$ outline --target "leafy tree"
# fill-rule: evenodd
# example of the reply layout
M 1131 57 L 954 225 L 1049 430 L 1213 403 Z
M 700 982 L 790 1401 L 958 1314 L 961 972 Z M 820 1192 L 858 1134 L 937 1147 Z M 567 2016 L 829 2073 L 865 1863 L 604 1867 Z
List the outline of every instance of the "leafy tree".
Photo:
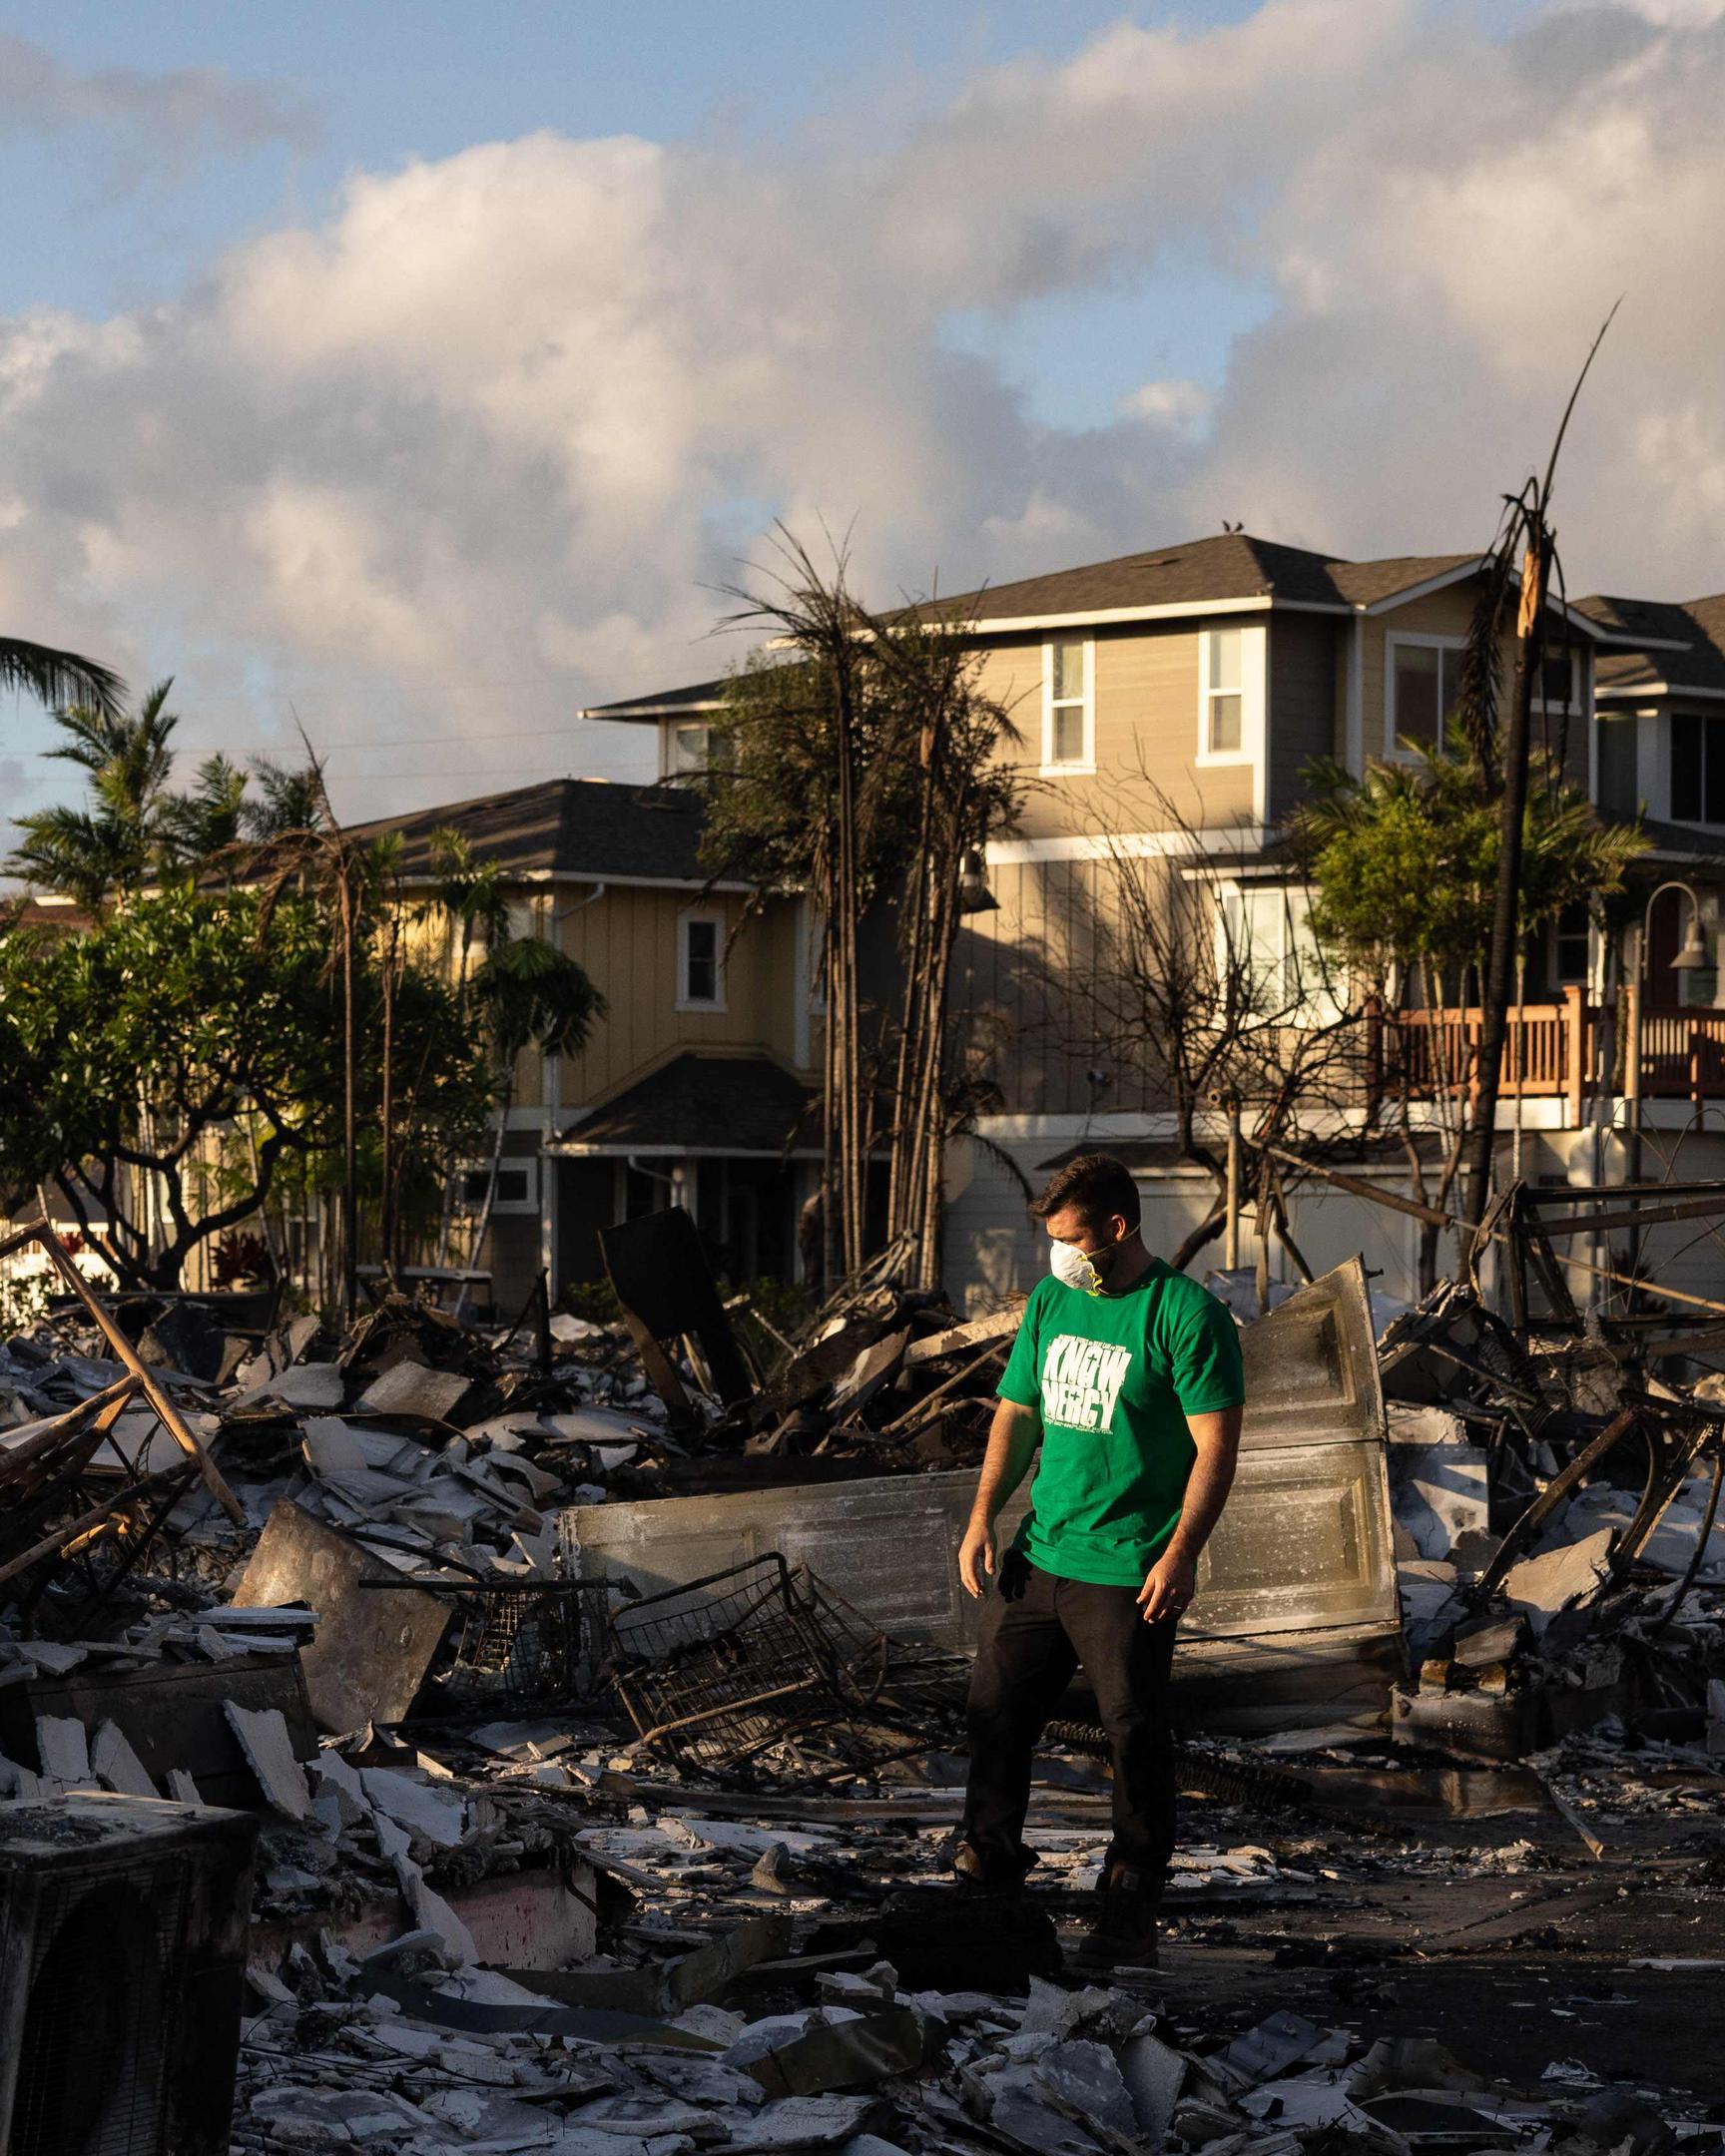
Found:
M 0 938 L 0 1175 L 26 1187 L 52 1183 L 91 1243 L 126 1285 L 173 1288 L 196 1248 L 259 1212 L 285 1159 L 325 1152 L 338 1141 L 343 1093 L 339 993 L 328 972 L 326 927 L 313 900 L 290 893 L 268 910 L 255 891 L 200 892 L 185 884 L 138 900 L 83 933 L 60 936 L 17 930 Z M 407 967 L 396 996 L 400 1038 L 421 1069 L 422 1119 L 439 1148 L 471 1144 L 484 1123 L 490 1085 L 483 1057 L 456 1026 L 451 989 L 431 969 Z M 376 1114 L 382 1078 L 374 1040 L 359 1072 L 361 1114 Z M 252 1117 L 261 1135 L 249 1157 L 227 1142 Z
M 1481 979 L 1493 929 L 1501 824 L 1495 780 L 1476 733 L 1454 723 L 1442 751 L 1421 748 L 1407 764 L 1371 763 L 1360 778 L 1328 759 L 1307 768 L 1309 798 L 1296 819 L 1296 845 L 1315 891 L 1311 924 L 1327 947 L 1369 985 L 1387 1011 L 1422 1009 L 1427 1056 L 1417 1070 L 1401 1057 L 1388 1075 L 1401 1092 L 1401 1125 L 1418 1199 L 1443 1210 L 1462 1164 L 1468 1135 L 1468 1072 L 1449 1044 L 1463 1042 L 1467 1030 L 1452 1007 L 1467 1004 L 1469 983 Z M 1638 828 L 1603 823 L 1583 794 L 1562 782 L 1556 757 L 1534 748 L 1522 817 L 1516 930 L 1522 976 L 1528 942 L 1568 907 L 1583 904 L 1600 927 L 1624 885 L 1624 869 L 1647 845 Z M 1433 1183 L 1413 1136 L 1408 1111 L 1410 1095 L 1429 1084 L 1448 1142 Z M 1438 1231 L 1428 1230 L 1421 1265 L 1430 1286 Z
M 202 762 L 191 791 L 176 795 L 171 786 L 176 756 L 171 741 L 180 721 L 168 706 L 172 678 L 155 686 L 135 713 L 97 704 L 76 705 L 55 713 L 62 740 L 45 755 L 80 768 L 86 775 L 86 799 L 82 805 L 58 805 L 18 819 L 22 837 L 9 865 L 15 875 L 65 895 L 93 913 L 175 876 L 200 872 L 243 840 L 262 842 L 287 829 L 314 825 L 317 819 L 315 770 L 286 770 L 259 759 L 248 776 L 219 752 Z
M 73 764 L 87 774 L 87 806 L 58 805 L 18 819 L 23 836 L 10 864 L 13 873 L 71 897 L 92 913 L 114 898 L 131 896 L 159 871 L 175 844 L 175 811 L 169 790 L 174 758 L 170 743 L 179 719 L 167 709 L 171 678 L 154 687 L 136 713 L 93 705 L 71 707 L 55 714 L 63 739 L 45 754 L 52 760 Z

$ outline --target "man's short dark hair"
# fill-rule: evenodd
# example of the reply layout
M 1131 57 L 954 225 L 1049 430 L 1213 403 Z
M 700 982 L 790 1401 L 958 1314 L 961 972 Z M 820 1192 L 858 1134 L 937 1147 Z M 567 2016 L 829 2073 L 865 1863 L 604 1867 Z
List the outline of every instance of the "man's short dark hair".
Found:
M 1029 1209 L 1032 1217 L 1044 1220 L 1067 1207 L 1075 1207 L 1087 1226 L 1120 1215 L 1132 1229 L 1139 1227 L 1141 1216 L 1140 1194 L 1130 1171 L 1117 1158 L 1100 1152 L 1078 1156 L 1055 1171 Z

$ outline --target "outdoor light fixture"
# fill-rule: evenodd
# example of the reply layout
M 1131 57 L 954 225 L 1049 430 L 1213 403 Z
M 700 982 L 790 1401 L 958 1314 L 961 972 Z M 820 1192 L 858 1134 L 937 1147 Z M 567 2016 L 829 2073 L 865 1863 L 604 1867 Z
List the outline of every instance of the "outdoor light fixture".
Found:
M 1670 961 L 1675 970 L 1694 970 L 1708 966 L 1709 960 L 1697 911 L 1691 911 L 1687 935 L 1681 948 Z
M 1687 930 L 1681 947 L 1669 962 L 1672 969 L 1686 972 L 1707 968 L 1711 962 L 1701 924 L 1700 902 L 1692 886 L 1680 879 L 1671 879 L 1661 884 L 1652 892 L 1645 906 L 1637 965 L 1637 979 L 1643 978 L 1647 970 L 1653 906 L 1666 891 L 1678 891 L 1688 898 L 1690 907 Z
M 965 849 L 961 857 L 957 901 L 959 913 L 965 914 L 998 909 L 998 902 L 988 888 L 983 854 L 977 848 Z

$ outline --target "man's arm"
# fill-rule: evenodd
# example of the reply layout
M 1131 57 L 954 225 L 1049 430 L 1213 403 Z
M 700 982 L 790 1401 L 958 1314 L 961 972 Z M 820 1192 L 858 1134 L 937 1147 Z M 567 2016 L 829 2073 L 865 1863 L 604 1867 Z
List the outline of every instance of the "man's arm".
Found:
M 994 1522 L 1000 1510 L 1021 1481 L 1035 1451 L 1039 1433 L 1039 1418 L 1034 1408 L 1003 1399 L 997 1401 L 970 1518 L 957 1555 L 961 1581 L 972 1597 L 980 1598 L 997 1569 Z
M 1197 1560 L 1222 1512 L 1235 1475 L 1243 1412 L 1240 1406 L 1187 1415 L 1188 1428 L 1197 1451 L 1174 1535 L 1147 1576 L 1138 1597 L 1146 1623 L 1182 1613 L 1195 1593 Z

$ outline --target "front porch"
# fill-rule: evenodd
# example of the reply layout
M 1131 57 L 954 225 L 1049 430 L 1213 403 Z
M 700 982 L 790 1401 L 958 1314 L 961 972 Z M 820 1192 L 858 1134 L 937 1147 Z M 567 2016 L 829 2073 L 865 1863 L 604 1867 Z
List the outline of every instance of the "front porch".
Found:
M 1627 988 L 1615 1010 L 1590 1003 L 1579 987 L 1569 987 L 1561 1001 L 1511 1006 L 1499 1088 L 1503 1098 L 1561 1098 L 1565 1123 L 1579 1123 L 1585 1099 L 1603 1093 L 1628 1099 L 1688 1099 L 1696 1105 L 1725 1096 L 1725 1008 L 1644 1004 L 1636 988 Z M 1471 1088 L 1483 1013 L 1477 1006 L 1368 1015 L 1371 1073 L 1377 1089 L 1390 1092 L 1405 1083 L 1416 1100 Z

